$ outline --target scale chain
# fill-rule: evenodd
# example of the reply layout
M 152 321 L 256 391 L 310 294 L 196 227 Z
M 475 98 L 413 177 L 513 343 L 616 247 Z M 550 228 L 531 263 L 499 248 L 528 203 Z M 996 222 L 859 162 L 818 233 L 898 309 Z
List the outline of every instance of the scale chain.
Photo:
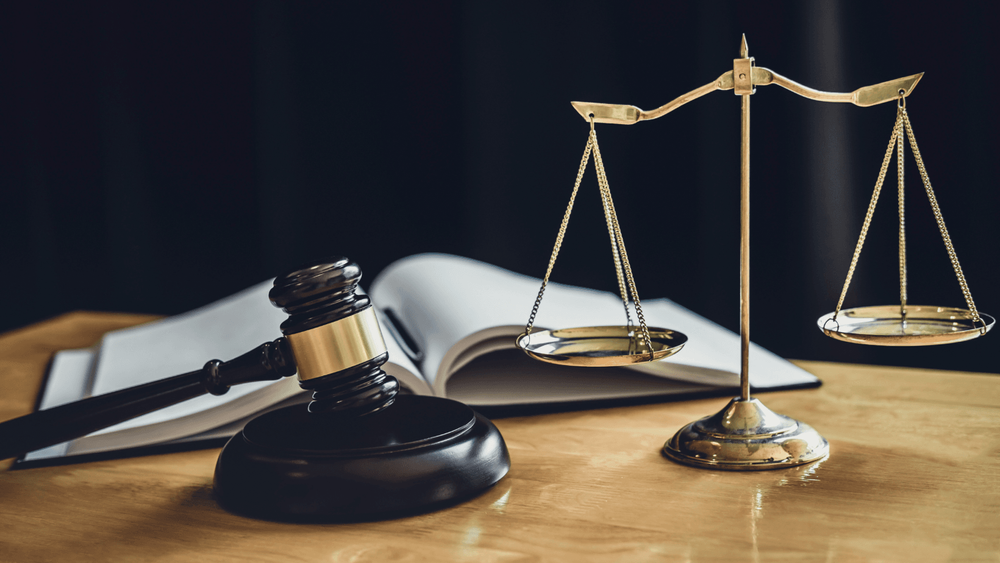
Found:
M 616 234 L 615 223 L 612 218 L 614 213 L 613 203 L 610 198 L 610 190 L 605 188 L 607 182 L 603 169 L 602 161 L 599 157 L 599 148 L 592 122 L 591 141 L 595 149 L 595 166 L 597 170 L 599 189 L 601 195 L 603 209 L 605 216 L 612 248 L 613 257 L 620 294 L 625 312 L 628 329 L 631 331 L 632 323 L 631 315 L 628 305 L 628 296 L 623 275 L 621 259 L 619 249 L 620 238 Z
M 607 203 L 606 212 L 608 216 L 609 223 L 613 225 L 615 238 L 617 238 L 619 248 L 617 254 L 621 256 L 627 281 L 639 322 L 644 342 L 652 360 L 653 348 L 639 298 L 619 224 L 604 166 L 596 137 L 596 132 L 592 131 L 594 147 L 593 151 L 600 189 L 605 195 Z M 623 300 L 628 314 L 627 298 L 623 290 Z
M 902 114 L 898 113 L 897 118 L 880 170 L 874 190 L 864 221 L 859 239 L 855 249 L 845 282 L 837 305 L 831 320 L 835 321 L 841 309 L 853 276 L 871 221 L 881 190 L 893 152 L 896 147 L 897 139 L 901 129 Z
M 595 166 L 602 203 L 603 210 L 608 228 L 619 291 L 626 316 L 627 329 L 631 332 L 632 326 L 631 312 L 628 305 L 629 301 L 624 278 L 619 248 L 620 238 L 616 235 L 615 224 L 613 217 L 613 202 L 610 198 L 610 191 L 607 187 L 606 173 L 603 167 L 603 162 L 600 156 L 593 119 L 591 119 L 591 129 L 590 136 L 591 142 L 595 148 L 594 154 L 595 158 Z
M 951 240 L 933 190 L 906 111 L 905 106 L 901 110 L 901 114 L 919 172 L 933 211 L 934 216 L 945 244 L 951 262 L 967 305 L 973 317 L 973 323 L 982 322 L 973 300 Z M 985 331 L 985 322 L 983 330 Z
M 533 328 L 533 324 L 562 244 L 573 207 L 593 146 L 593 139 L 588 139 L 578 170 L 575 182 L 568 205 L 564 213 L 547 269 L 537 296 L 524 332 L 525 336 L 530 335 Z

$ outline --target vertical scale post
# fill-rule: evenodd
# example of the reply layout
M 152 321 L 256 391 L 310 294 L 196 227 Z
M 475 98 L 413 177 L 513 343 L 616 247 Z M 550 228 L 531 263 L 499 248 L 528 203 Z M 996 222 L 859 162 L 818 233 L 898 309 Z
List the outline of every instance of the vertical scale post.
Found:
M 757 399 L 750 397 L 749 368 L 750 221 L 749 193 L 750 97 L 753 93 L 753 58 L 749 57 L 745 35 L 740 46 L 740 57 L 734 60 L 733 74 L 734 94 L 741 96 L 741 241 L 740 312 L 741 362 L 741 396 L 733 399 L 720 412 L 682 427 L 663 447 L 663 455 L 678 462 L 704 468 L 735 470 L 775 469 L 799 465 L 823 459 L 829 452 L 829 443 L 810 426 L 770 410 Z
M 740 169 L 741 193 L 740 220 L 741 218 L 740 301 L 741 374 L 741 399 L 745 401 L 750 400 L 749 363 L 750 340 L 749 336 L 750 322 L 749 304 L 750 290 L 750 217 L 749 182 L 750 162 L 749 158 L 750 142 L 750 97 L 754 92 L 752 81 L 753 58 L 749 57 L 746 39 L 743 34 L 740 49 L 740 57 L 734 60 L 734 94 L 741 96 L 741 165 Z

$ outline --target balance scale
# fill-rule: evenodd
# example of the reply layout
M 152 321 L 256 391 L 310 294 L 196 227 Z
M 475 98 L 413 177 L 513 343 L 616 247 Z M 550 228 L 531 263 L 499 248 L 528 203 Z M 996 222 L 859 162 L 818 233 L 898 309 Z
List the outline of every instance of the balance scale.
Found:
M 750 394 L 749 371 L 749 282 L 750 278 L 749 209 L 750 96 L 761 86 L 775 84 L 801 96 L 821 102 L 850 103 L 863 108 L 896 101 L 897 116 L 843 288 L 834 311 L 819 318 L 817 324 L 826 336 L 852 343 L 887 346 L 921 346 L 959 342 L 983 336 L 993 327 L 995 318 L 977 311 L 936 199 L 904 103 L 922 77 L 923 73 L 860 88 L 850 93 L 823 92 L 800 84 L 755 64 L 744 37 L 732 68 L 713 82 L 697 88 L 656 109 L 646 111 L 630 105 L 572 102 L 573 107 L 590 123 L 590 133 L 571 194 L 543 280 L 524 332 L 516 340 L 518 347 L 535 360 L 573 366 L 620 366 L 663 359 L 680 351 L 688 338 L 678 331 L 646 324 L 600 153 L 595 123 L 628 125 L 656 119 L 711 92 L 731 90 L 741 98 L 741 269 L 740 284 L 741 394 L 719 412 L 684 426 L 663 446 L 663 454 L 674 461 L 701 468 L 736 470 L 756 470 L 789 467 L 821 460 L 829 455 L 829 444 L 815 429 L 795 419 L 773 412 Z M 624 325 L 568 328 L 533 332 L 533 325 L 561 247 L 583 175 L 591 156 L 594 161 L 625 318 Z M 904 206 L 904 136 L 909 143 L 938 226 L 966 302 L 966 309 L 907 304 L 906 249 Z M 900 304 L 842 309 L 894 151 L 897 155 Z

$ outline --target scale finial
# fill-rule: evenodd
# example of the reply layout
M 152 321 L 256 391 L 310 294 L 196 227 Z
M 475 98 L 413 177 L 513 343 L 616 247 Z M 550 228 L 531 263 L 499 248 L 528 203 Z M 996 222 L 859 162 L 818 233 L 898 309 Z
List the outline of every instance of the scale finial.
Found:
M 742 37 L 740 48 L 740 58 L 748 58 L 748 47 L 746 38 L 744 33 Z

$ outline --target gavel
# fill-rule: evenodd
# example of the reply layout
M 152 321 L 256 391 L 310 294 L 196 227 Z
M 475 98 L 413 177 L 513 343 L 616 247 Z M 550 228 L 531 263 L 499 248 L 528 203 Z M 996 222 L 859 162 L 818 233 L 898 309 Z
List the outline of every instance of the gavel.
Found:
M 344 257 L 313 262 L 276 278 L 268 298 L 290 316 L 280 326 L 283 336 L 227 362 L 212 359 L 200 370 L 29 414 L 0 424 L 0 460 L 69 440 L 205 393 L 220 395 L 236 384 L 280 379 L 297 373 L 301 388 L 313 391 L 309 405 L 282 407 L 254 418 L 224 446 L 215 468 L 214 493 L 222 506 L 234 512 L 267 519 L 312 521 L 372 519 L 428 511 L 472 496 L 497 483 L 509 471 L 510 459 L 504 440 L 492 422 L 462 403 L 442 398 L 400 394 L 398 381 L 380 368 L 389 357 L 370 298 L 355 293 L 362 274 L 358 265 Z

